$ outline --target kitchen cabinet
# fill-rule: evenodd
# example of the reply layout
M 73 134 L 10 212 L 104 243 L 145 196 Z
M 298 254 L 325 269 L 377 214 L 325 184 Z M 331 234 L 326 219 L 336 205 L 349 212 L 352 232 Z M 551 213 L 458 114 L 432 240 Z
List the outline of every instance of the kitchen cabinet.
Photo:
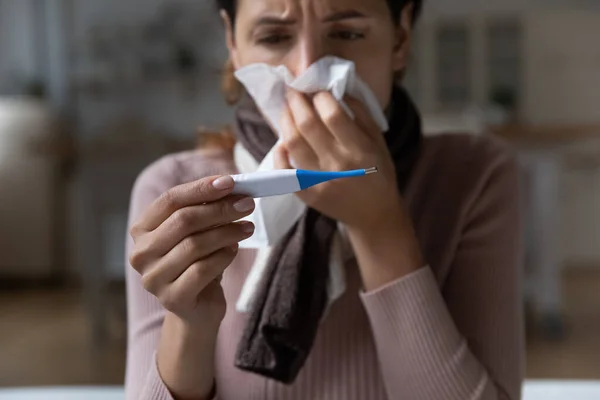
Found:
M 57 271 L 60 254 L 59 216 L 57 200 L 60 194 L 60 156 L 51 152 L 41 151 L 45 143 L 51 142 L 56 135 L 54 119 L 43 103 L 22 99 L 0 99 L 0 276 L 31 279 L 48 278 L 53 276 Z

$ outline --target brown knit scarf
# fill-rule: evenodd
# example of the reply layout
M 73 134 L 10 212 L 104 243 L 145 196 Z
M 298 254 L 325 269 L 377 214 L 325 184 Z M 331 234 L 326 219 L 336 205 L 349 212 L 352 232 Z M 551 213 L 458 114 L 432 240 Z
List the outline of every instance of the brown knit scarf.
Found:
M 337 229 L 337 222 L 309 208 L 283 240 L 276 246 L 268 263 L 267 272 L 260 285 L 257 297 L 249 314 L 248 321 L 237 350 L 236 367 L 288 384 L 293 383 L 309 355 L 328 301 L 327 290 L 329 275 L 329 260 L 331 244 Z M 399 189 L 403 191 L 419 153 L 422 140 L 420 115 L 406 92 L 401 88 L 394 86 L 390 111 L 390 130 L 385 134 L 388 148 L 395 163 Z M 257 161 L 261 162 L 277 141 L 277 137 L 260 114 L 252 101 L 246 98 L 238 105 L 235 127 L 237 138 Z

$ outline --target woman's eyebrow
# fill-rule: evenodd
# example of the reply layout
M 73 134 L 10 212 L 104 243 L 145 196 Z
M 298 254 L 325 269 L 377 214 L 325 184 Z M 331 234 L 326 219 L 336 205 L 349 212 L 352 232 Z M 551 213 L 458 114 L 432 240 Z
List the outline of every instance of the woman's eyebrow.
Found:
M 297 23 L 297 20 L 290 18 L 285 18 L 274 16 L 265 16 L 257 18 L 254 22 L 253 26 L 268 25 L 292 25 Z
M 322 19 L 322 22 L 328 23 L 340 21 L 350 19 L 360 19 L 367 18 L 367 16 L 360 12 L 355 10 L 345 10 L 343 11 L 335 12 L 329 15 Z M 297 24 L 297 20 L 293 18 L 287 18 L 270 15 L 266 15 L 258 18 L 254 21 L 253 26 L 270 25 L 281 25 L 285 26 Z
M 367 18 L 367 16 L 355 10 L 347 10 L 343 11 L 339 11 L 325 17 L 322 21 L 327 23 L 332 22 L 336 22 L 349 19 L 360 19 Z

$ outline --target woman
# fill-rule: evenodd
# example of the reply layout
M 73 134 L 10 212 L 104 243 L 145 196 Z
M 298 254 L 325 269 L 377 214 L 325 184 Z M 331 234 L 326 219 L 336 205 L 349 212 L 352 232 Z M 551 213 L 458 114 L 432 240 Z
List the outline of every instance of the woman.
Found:
M 271 399 L 466 400 L 519 399 L 523 370 L 521 307 L 519 292 L 519 255 L 517 173 L 514 160 L 503 146 L 487 138 L 453 135 L 422 139 L 418 114 L 404 92 L 393 85 L 405 69 L 410 47 L 411 31 L 422 2 L 416 0 L 219 0 L 233 70 L 256 62 L 287 66 L 296 76 L 323 56 L 332 55 L 351 60 L 388 114 L 391 128 L 384 138 L 361 103 L 347 99 L 356 119 L 352 120 L 328 92 L 309 97 L 291 90 L 282 120 L 283 145 L 278 148 L 277 166 L 287 168 L 291 160 L 303 169 L 335 170 L 376 165 L 380 170 L 357 185 L 351 180 L 322 185 L 299 195 L 317 219 L 343 224 L 351 254 L 345 265 L 347 290 L 324 315 L 312 342 L 312 349 L 288 385 L 236 368 L 236 350 L 248 319 L 233 307 L 256 254 L 239 248 L 237 243 L 253 235 L 253 224 L 237 221 L 253 212 L 254 200 L 231 196 L 233 181 L 228 175 L 238 170 L 229 152 L 215 149 L 168 156 L 148 168 L 139 178 L 133 191 L 129 248 L 132 269 L 128 268 L 129 339 L 127 381 L 127 399 Z M 274 134 L 257 114 L 251 119 L 238 112 L 236 136 L 258 160 L 269 148 L 252 148 L 256 135 L 268 136 L 274 144 Z M 302 236 L 303 244 L 318 240 L 317 229 Z M 312 252 L 312 263 L 323 263 L 323 254 Z

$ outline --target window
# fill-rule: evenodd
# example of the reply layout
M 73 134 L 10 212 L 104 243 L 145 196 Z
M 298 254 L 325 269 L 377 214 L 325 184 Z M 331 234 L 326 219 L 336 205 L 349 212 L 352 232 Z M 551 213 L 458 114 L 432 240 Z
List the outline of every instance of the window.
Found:
M 442 107 L 447 108 L 460 108 L 469 104 L 471 100 L 470 45 L 468 26 L 465 24 L 449 24 L 440 26 L 436 33 L 436 42 L 438 61 L 437 69 L 438 95 L 438 99 Z
M 488 24 L 486 35 L 487 37 L 487 69 L 489 76 L 489 101 L 512 101 L 514 107 L 518 101 L 521 84 L 521 52 L 522 32 L 520 24 L 516 21 L 499 21 Z

